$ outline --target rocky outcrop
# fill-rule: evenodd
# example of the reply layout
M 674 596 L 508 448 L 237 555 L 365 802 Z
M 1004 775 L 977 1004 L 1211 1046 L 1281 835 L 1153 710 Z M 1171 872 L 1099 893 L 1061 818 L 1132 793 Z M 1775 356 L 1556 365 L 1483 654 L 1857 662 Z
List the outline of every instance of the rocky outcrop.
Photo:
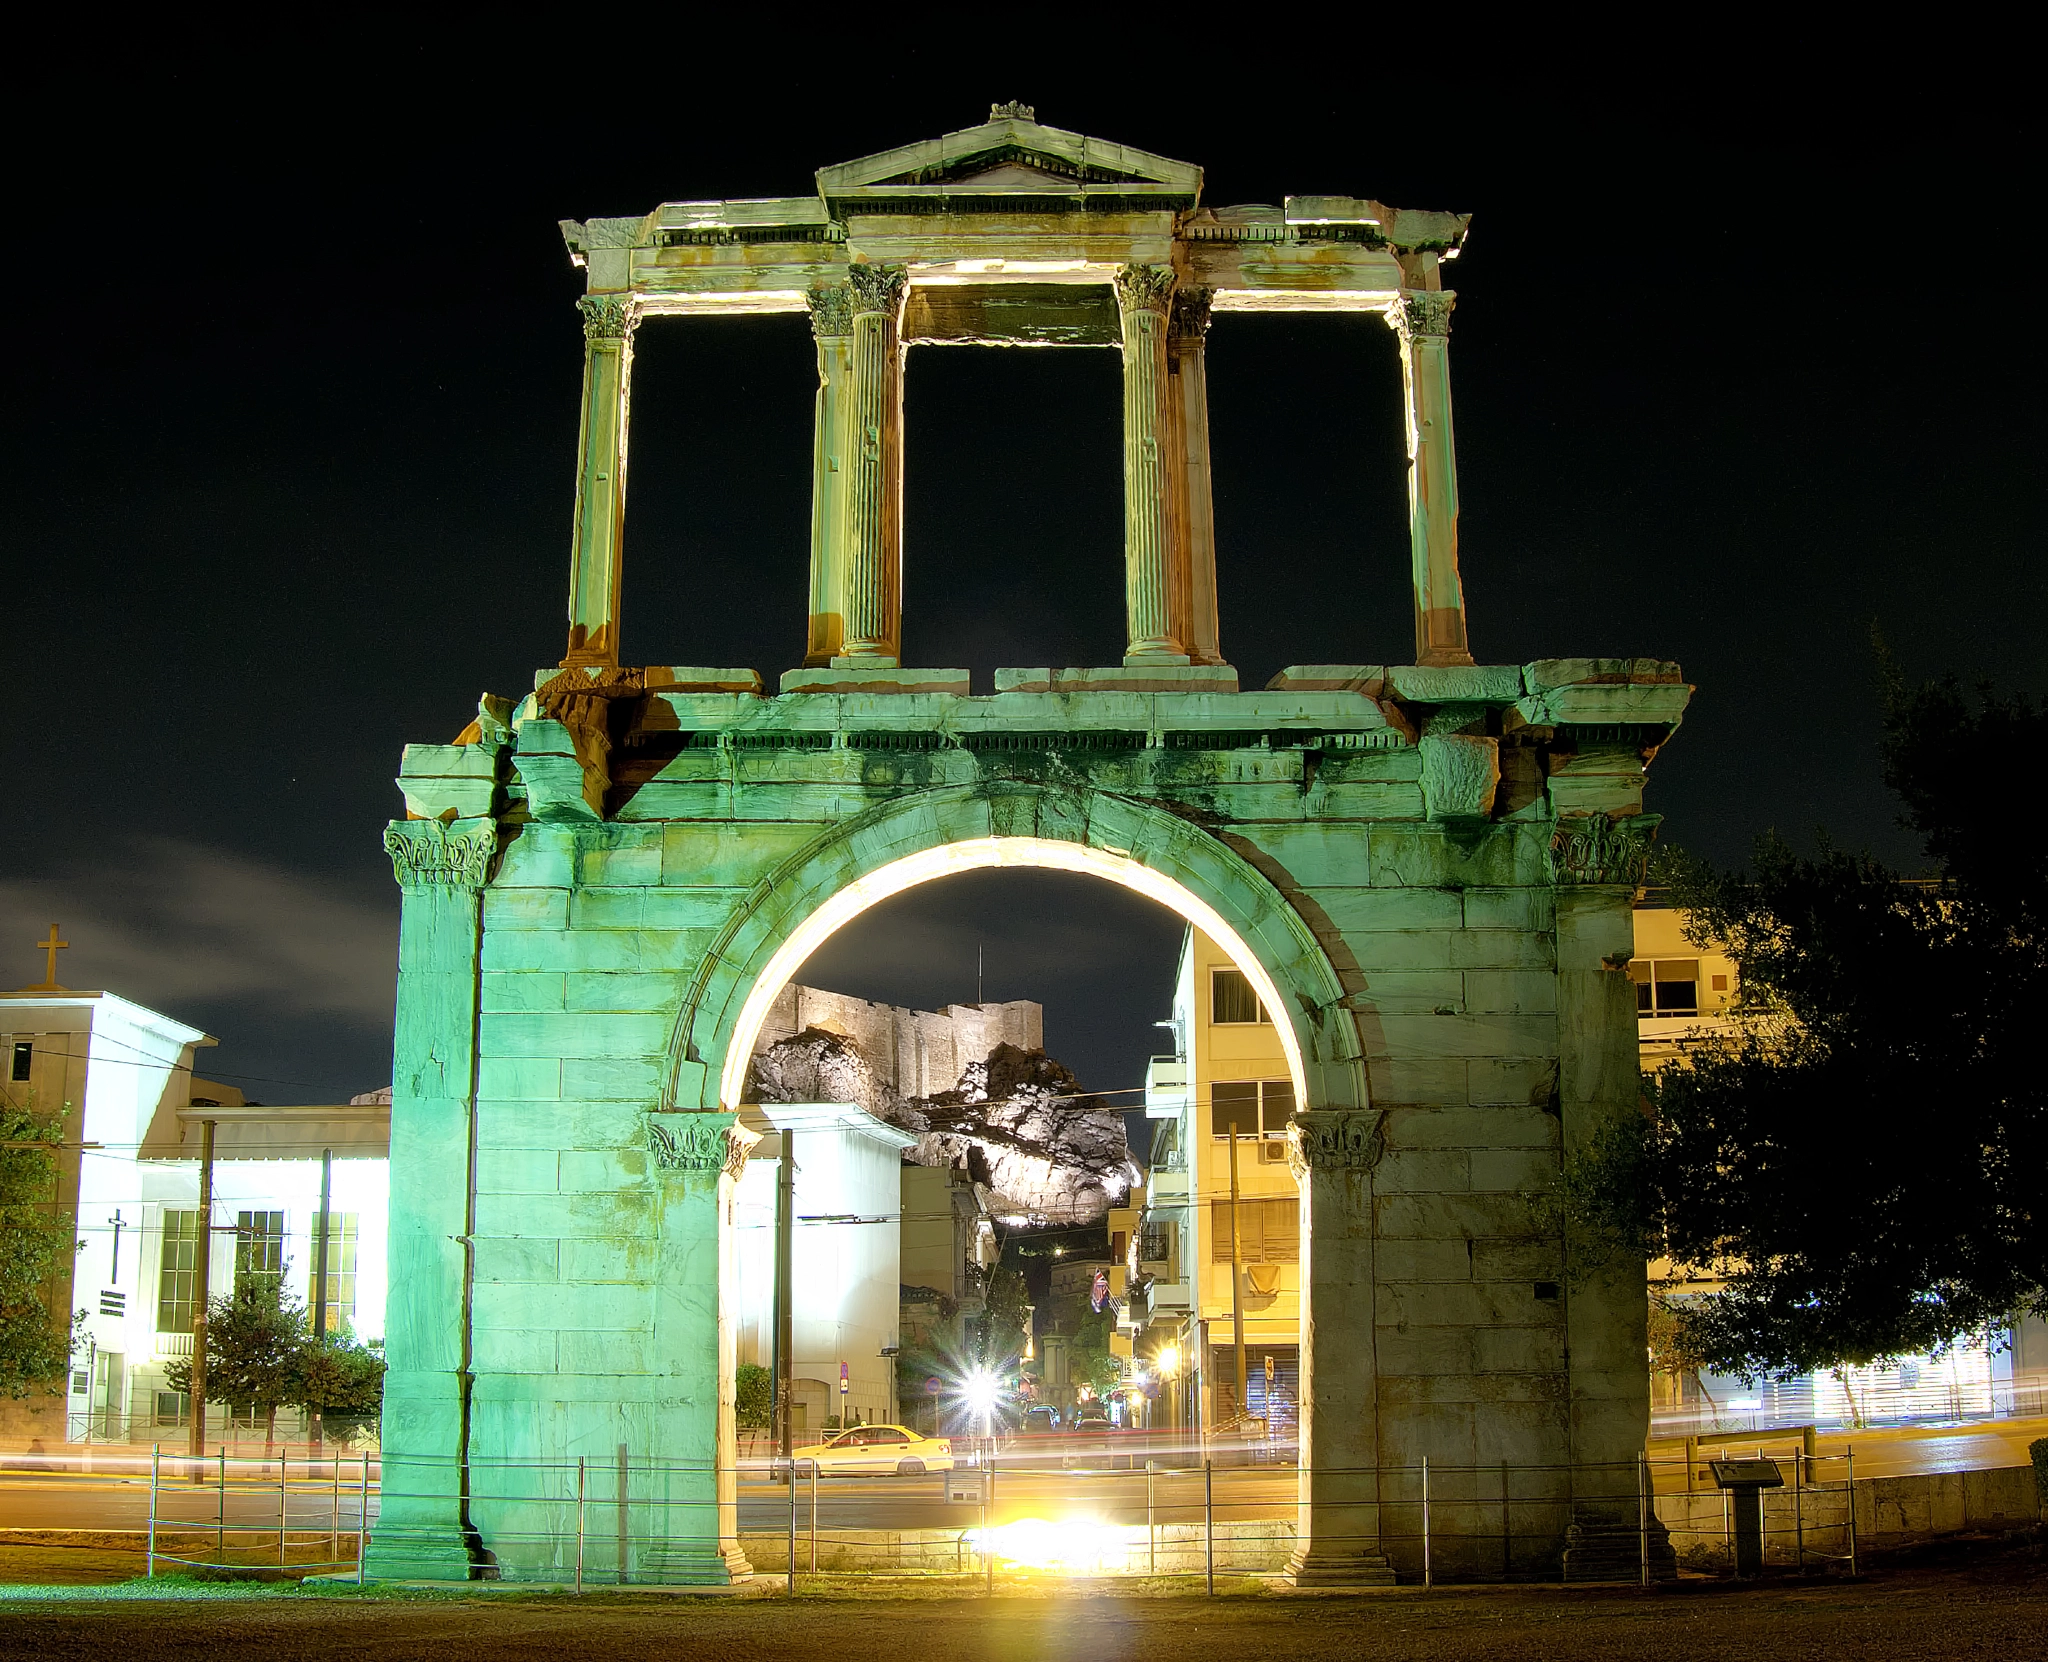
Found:
M 960 1167 L 996 1193 L 998 1208 L 1042 1222 L 1094 1222 L 1126 1197 L 1138 1174 L 1129 1153 L 1123 1120 L 1102 1098 L 1086 1094 L 1069 1070 L 1043 1052 L 1005 1044 L 965 1069 L 954 1089 L 928 1097 L 897 1098 L 849 1040 L 813 1027 L 755 1055 L 748 1092 L 756 1102 L 852 1102 L 919 1139 L 906 1158 L 922 1165 Z

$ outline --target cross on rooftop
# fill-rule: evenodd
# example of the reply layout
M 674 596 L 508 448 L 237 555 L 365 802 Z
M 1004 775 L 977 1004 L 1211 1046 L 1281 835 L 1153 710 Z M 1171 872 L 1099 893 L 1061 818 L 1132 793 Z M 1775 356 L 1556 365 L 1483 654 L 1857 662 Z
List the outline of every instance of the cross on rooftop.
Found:
M 55 980 L 56 953 L 69 947 L 70 943 L 59 938 L 58 926 L 52 923 L 48 938 L 34 944 L 46 951 L 46 981 L 26 990 L 35 991 L 51 991 L 64 990 Z

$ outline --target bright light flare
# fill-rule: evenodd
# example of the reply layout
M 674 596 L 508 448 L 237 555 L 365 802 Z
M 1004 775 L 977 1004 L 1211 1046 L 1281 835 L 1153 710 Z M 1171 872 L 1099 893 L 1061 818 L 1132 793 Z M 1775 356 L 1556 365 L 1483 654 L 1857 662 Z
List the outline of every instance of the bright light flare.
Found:
M 999 1396 L 999 1383 L 994 1374 L 985 1368 L 974 1368 L 962 1379 L 959 1394 L 970 1410 L 978 1416 L 987 1416 L 993 1411 Z
M 1100 1572 L 1105 1557 L 1122 1555 L 1126 1547 L 1125 1530 L 1090 1519 L 1062 1519 L 1058 1523 L 1036 1518 L 1020 1518 L 986 1531 L 971 1532 L 978 1548 L 988 1544 L 999 1561 L 1021 1568 L 1084 1576 Z

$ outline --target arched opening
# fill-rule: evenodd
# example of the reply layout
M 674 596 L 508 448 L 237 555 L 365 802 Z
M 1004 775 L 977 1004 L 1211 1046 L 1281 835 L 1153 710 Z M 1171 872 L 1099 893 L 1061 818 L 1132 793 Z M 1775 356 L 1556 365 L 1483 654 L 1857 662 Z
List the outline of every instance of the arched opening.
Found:
M 967 871 L 1006 867 L 1028 867 L 1077 873 L 1114 883 L 1174 911 L 1220 945 L 1276 1018 L 1277 1031 L 1298 1101 L 1312 1101 L 1300 1041 L 1293 1024 L 1280 1014 L 1296 1007 L 1233 923 L 1214 906 L 1177 879 L 1130 856 L 1067 841 L 1035 836 L 991 836 L 943 844 L 904 856 L 846 883 L 795 925 L 760 970 L 731 1029 L 719 1086 L 719 1104 L 729 1110 L 741 1104 L 756 1039 L 774 998 L 815 950 L 846 924 L 880 902 L 920 884 Z

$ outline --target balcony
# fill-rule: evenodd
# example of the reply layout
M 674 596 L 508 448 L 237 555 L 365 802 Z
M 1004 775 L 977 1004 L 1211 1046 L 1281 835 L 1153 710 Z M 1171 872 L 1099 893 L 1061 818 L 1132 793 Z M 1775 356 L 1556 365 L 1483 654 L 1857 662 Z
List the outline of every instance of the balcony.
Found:
M 1178 1056 L 1155 1056 L 1148 1062 L 1145 1091 L 1145 1112 L 1148 1119 L 1176 1120 L 1186 1111 L 1189 1101 L 1191 1069 L 1186 1059 Z

